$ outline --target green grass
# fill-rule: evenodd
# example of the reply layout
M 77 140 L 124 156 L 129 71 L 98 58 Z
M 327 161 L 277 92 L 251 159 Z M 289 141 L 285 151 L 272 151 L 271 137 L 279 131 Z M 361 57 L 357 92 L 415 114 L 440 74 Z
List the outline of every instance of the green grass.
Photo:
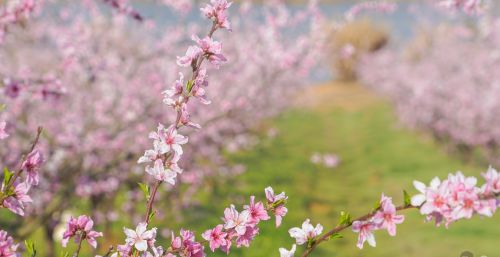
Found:
M 293 242 L 286 232 L 289 228 L 300 225 L 307 216 L 315 224 L 319 222 L 329 229 L 335 225 L 340 211 L 348 211 L 355 217 L 370 211 L 382 192 L 394 197 L 395 202 L 401 203 L 403 188 L 414 194 L 412 182 L 415 178 L 426 183 L 436 176 L 444 177 L 450 172 L 461 170 L 468 174 L 477 176 L 485 167 L 474 167 L 464 164 L 445 153 L 442 148 L 426 138 L 398 127 L 389 107 L 381 102 L 353 112 L 338 108 L 322 111 L 294 110 L 287 112 L 272 122 L 280 131 L 279 137 L 265 141 L 255 149 L 232 156 L 234 162 L 245 163 L 248 171 L 219 190 L 230 195 L 245 196 L 253 194 L 262 197 L 263 188 L 270 185 L 280 191 L 286 191 L 289 196 L 289 213 L 280 229 L 275 229 L 272 224 L 266 224 L 250 249 L 239 250 L 236 256 L 278 256 L 278 247 L 290 247 Z M 325 243 L 312 256 L 366 256 L 377 257 L 397 256 L 456 257 L 467 249 L 479 256 L 497 256 L 498 250 L 496 243 L 500 234 L 500 217 L 462 221 L 452 225 L 448 230 L 443 227 L 437 228 L 431 223 L 425 223 L 423 218 L 415 210 L 407 211 L 406 222 L 398 227 L 398 236 L 392 239 L 383 230 L 376 233 L 378 248 L 372 248 L 366 245 L 364 250 L 359 250 L 355 247 L 356 235 L 348 230 L 343 233 L 344 238 Z M 334 152 L 342 158 L 341 166 L 333 170 L 313 165 L 309 160 L 313 152 Z M 219 216 L 229 201 L 211 201 L 200 208 Z M 219 221 L 213 218 L 200 220 L 195 218 L 189 222 L 195 222 L 200 229 Z M 243 204 L 247 199 L 235 198 L 237 203 Z

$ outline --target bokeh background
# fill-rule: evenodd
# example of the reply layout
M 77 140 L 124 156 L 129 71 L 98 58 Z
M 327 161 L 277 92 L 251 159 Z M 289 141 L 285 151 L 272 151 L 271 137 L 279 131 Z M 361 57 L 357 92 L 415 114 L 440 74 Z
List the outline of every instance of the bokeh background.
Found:
M 354 217 L 368 212 L 383 192 L 401 204 L 404 190 L 414 194 L 413 180 L 427 181 L 459 170 L 478 177 L 490 165 L 498 164 L 496 125 L 500 98 L 498 70 L 499 24 L 495 17 L 497 7 L 493 0 L 486 14 L 479 16 L 438 9 L 433 1 L 396 1 L 398 8 L 393 13 L 364 12 L 352 22 L 343 21 L 344 15 L 357 1 L 320 1 L 318 9 L 325 17 L 314 30 L 306 23 L 284 28 L 278 41 L 285 52 L 296 51 L 292 46 L 302 38 L 312 64 L 307 67 L 280 66 L 287 55 L 249 62 L 257 68 L 249 71 L 240 67 L 251 55 L 264 55 L 271 46 L 258 26 L 266 26 L 266 3 L 254 3 L 248 13 L 237 12 L 242 3 L 235 4 L 231 14 L 242 23 L 250 15 L 255 25 L 237 25 L 232 34 L 245 34 L 232 41 L 231 34 L 223 34 L 225 46 L 234 51 L 234 58 L 214 76 L 219 86 L 211 87 L 215 107 L 229 117 L 232 109 L 238 118 L 223 118 L 230 123 L 242 124 L 238 128 L 220 121 L 211 131 L 195 140 L 185 170 L 201 170 L 203 175 L 182 178 L 187 182 L 177 190 L 165 188 L 166 193 L 158 198 L 160 213 L 154 224 L 162 231 L 160 242 L 168 242 L 170 231 L 187 227 L 199 233 L 218 223 L 225 207 L 232 203 L 245 204 L 251 194 L 262 198 L 267 185 L 287 193 L 289 211 L 281 227 L 276 229 L 272 223 L 264 224 L 252 247 L 235 250 L 234 256 L 278 256 L 278 247 L 289 247 L 293 242 L 287 232 L 289 228 L 299 226 L 306 217 L 328 229 L 336 225 L 341 211 L 349 211 Z M 103 248 L 123 241 L 122 229 L 143 213 L 142 207 L 129 207 L 141 199 L 138 192 L 129 193 L 144 177 L 135 161 L 147 142 L 146 133 L 161 119 L 165 119 L 160 98 L 150 97 L 147 91 L 153 90 L 155 96 L 171 82 L 178 70 L 169 68 L 188 42 L 187 36 L 168 41 L 174 33 L 183 35 L 199 29 L 182 24 L 204 24 L 196 8 L 183 15 L 174 9 L 149 1 L 131 1 L 132 6 L 147 19 L 154 21 L 156 30 L 171 32 L 141 39 L 142 28 L 133 22 L 114 24 L 106 10 L 95 23 L 80 19 L 82 32 L 90 22 L 91 32 L 77 44 L 89 60 L 76 62 L 75 73 L 103 65 L 96 56 L 113 52 L 117 65 L 109 65 L 115 74 L 109 78 L 99 77 L 106 72 L 95 68 L 95 78 L 69 76 L 61 79 L 65 92 L 88 89 L 97 91 L 84 98 L 69 98 L 61 102 L 73 108 L 56 110 L 53 104 L 31 113 L 38 106 L 25 99 L 5 97 L 8 106 L 17 106 L 10 118 L 19 123 L 15 128 L 23 130 L 7 146 L 14 148 L 30 139 L 28 131 L 39 122 L 48 127 L 45 148 L 48 152 L 47 173 L 57 180 L 37 189 L 45 204 L 32 210 L 43 213 L 43 219 L 29 218 L 22 222 L 8 212 L 0 212 L 0 226 L 21 237 L 35 239 L 41 256 L 50 256 L 52 251 L 60 249 L 59 238 L 62 221 L 71 215 L 90 213 L 99 218 L 98 228 L 104 231 L 109 241 L 99 243 Z M 365 247 L 362 251 L 355 247 L 357 234 L 345 230 L 343 238 L 323 244 L 312 256 L 404 256 L 455 257 L 468 250 L 479 256 L 498 256 L 497 242 L 500 236 L 500 217 L 461 221 L 446 228 L 427 223 L 416 211 L 407 211 L 405 224 L 398 226 L 398 237 L 392 238 L 382 231 L 376 234 L 378 248 Z M 42 67 L 51 57 L 37 51 L 41 39 L 58 31 L 43 32 L 46 28 L 36 28 L 55 22 L 63 10 L 69 13 L 78 12 L 79 4 L 61 1 L 53 3 L 42 12 L 33 25 L 16 32 L 0 52 L 5 61 L 0 66 L 1 74 L 13 72 L 21 75 L 22 65 L 13 65 L 13 59 L 36 67 L 30 73 L 52 79 Z M 106 114 L 87 123 L 104 128 L 128 119 L 118 108 L 131 110 L 137 116 L 148 116 L 148 120 L 133 128 L 136 135 L 110 139 L 103 131 L 79 133 L 73 137 L 72 131 L 81 129 L 75 120 Z M 155 39 L 161 41 L 162 59 L 146 65 L 132 64 L 130 70 L 121 68 L 141 58 L 123 57 L 133 51 L 150 55 L 149 47 L 156 46 Z M 50 134 L 60 123 L 43 124 L 53 115 L 69 126 L 62 139 Z M 264 74 L 270 77 L 257 92 L 243 90 L 245 84 Z M 128 88 L 110 102 L 103 103 L 103 110 L 93 110 L 94 102 L 115 92 L 117 87 Z M 292 15 L 308 8 L 303 1 L 284 1 L 286 8 Z M 114 129 L 116 134 L 134 124 L 135 117 Z M 232 45 L 254 39 L 246 48 L 235 49 Z M 209 123 L 221 113 L 217 110 L 202 121 Z M 65 153 L 56 153 L 58 143 L 68 147 Z M 155 77 L 154 69 L 160 69 L 167 79 Z M 76 186 L 83 180 L 87 182 L 79 194 Z M 127 154 L 115 155 L 116 149 L 129 149 Z M 147 102 L 159 107 L 147 109 L 140 107 Z M 7 164 L 15 159 L 16 153 L 2 161 Z M 98 144 L 104 137 L 113 147 Z M 97 156 L 92 161 L 80 156 L 90 154 Z M 293 72 L 306 70 L 299 80 Z M 306 40 L 325 43 L 320 48 Z M 103 187 L 99 194 L 85 193 Z M 224 78 L 223 73 L 237 74 L 232 78 Z M 96 211 L 106 205 L 105 214 Z M 154 87 L 145 87 L 145 83 L 156 83 Z M 61 44 L 71 42 L 71 38 L 62 40 Z M 244 104 L 234 104 L 243 98 Z M 447 106 L 444 111 L 435 106 Z M 203 154 L 197 159 L 197 149 Z M 35 30 L 40 34 L 29 37 Z M 134 81 L 135 71 L 140 79 Z M 65 20 L 72 25 L 72 17 Z M 127 76 L 120 77 L 124 69 Z

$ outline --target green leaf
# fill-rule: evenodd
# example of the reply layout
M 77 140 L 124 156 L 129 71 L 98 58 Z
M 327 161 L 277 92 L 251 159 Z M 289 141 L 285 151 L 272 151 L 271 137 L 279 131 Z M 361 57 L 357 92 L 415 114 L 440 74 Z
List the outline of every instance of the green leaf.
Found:
M 7 185 L 10 181 L 14 173 L 10 172 L 8 168 L 6 166 L 4 169 L 4 185 Z
M 61 252 L 60 257 L 68 257 L 71 255 L 67 252 Z
M 404 200 L 404 206 L 411 206 L 411 198 L 409 194 L 408 194 L 406 190 L 403 190 Z
M 147 199 L 148 197 L 149 199 L 150 192 L 149 194 L 150 190 L 149 185 L 142 183 L 139 182 L 138 184 L 141 189 L 145 195 Z
M 343 238 L 343 236 L 339 233 L 335 233 L 331 235 L 330 235 L 328 239 L 330 240 L 339 239 Z
M 27 251 L 30 257 L 35 257 L 37 252 L 36 251 L 35 245 L 34 245 L 33 241 L 29 240 L 25 240 L 24 242 L 26 247 L 26 251 Z
M 156 212 L 154 211 L 152 211 L 149 215 L 149 220 L 151 221 L 154 217 Z
M 374 210 L 378 210 L 381 206 L 381 202 L 378 200 L 377 200 L 374 205 Z
M 342 211 L 341 210 L 339 221 L 339 225 L 350 225 L 352 223 L 351 216 L 348 212 Z
M 194 85 L 194 81 L 193 80 L 189 80 L 187 83 L 186 88 L 187 92 L 190 93 Z

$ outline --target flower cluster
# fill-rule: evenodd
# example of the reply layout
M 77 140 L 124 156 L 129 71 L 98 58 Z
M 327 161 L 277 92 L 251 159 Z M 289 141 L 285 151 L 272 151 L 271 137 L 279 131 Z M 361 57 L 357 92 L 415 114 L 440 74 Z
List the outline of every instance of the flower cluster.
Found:
M 231 2 L 227 2 L 227 0 L 210 0 L 211 4 L 207 4 L 206 7 L 202 8 L 201 9 L 202 12 L 207 18 L 212 19 L 219 29 L 220 28 L 224 28 L 230 30 L 231 30 L 231 25 L 228 18 L 226 11 L 232 4 Z
M 13 238 L 9 236 L 7 232 L 3 230 L 0 230 L 0 256 L 5 257 L 16 257 L 20 256 L 17 252 L 18 244 L 15 244 Z
M 177 130 L 173 125 L 166 129 L 161 123 L 158 127 L 157 132 L 150 132 L 149 138 L 154 140 L 153 144 L 154 148 L 151 150 L 147 150 L 144 155 L 138 161 L 138 163 L 154 162 L 153 167 L 149 166 L 146 167 L 146 172 L 159 181 L 167 182 L 174 185 L 176 176 L 182 172 L 182 171 L 177 164 L 183 152 L 181 145 L 188 143 L 188 138 L 177 133 Z M 164 162 L 162 158 L 166 160 Z
M 251 242 L 259 232 L 258 224 L 262 221 L 269 220 L 270 218 L 268 211 L 276 212 L 276 209 L 283 209 L 286 197 L 283 192 L 279 197 L 273 195 L 273 199 L 268 199 L 268 204 L 266 205 L 262 202 L 256 202 L 254 196 L 251 195 L 249 205 L 244 206 L 242 211 L 238 211 L 233 204 L 225 209 L 223 218 L 222 219 L 224 223 L 216 225 L 214 228 L 206 230 L 201 236 L 205 241 L 196 241 L 195 234 L 189 230 L 181 229 L 178 237 L 172 231 L 171 241 L 170 245 L 165 248 L 155 245 L 157 228 L 147 229 L 147 223 L 140 223 L 135 230 L 124 228 L 124 232 L 127 237 L 124 245 L 119 245 L 115 254 L 119 253 L 121 257 L 142 256 L 151 257 L 167 256 L 170 257 L 178 256 L 185 257 L 201 257 L 205 256 L 205 242 L 213 253 L 218 249 L 228 254 L 232 246 L 238 247 L 249 247 Z M 268 187 L 265 192 L 273 192 L 272 188 Z M 281 199 L 279 203 L 274 200 Z M 280 213 L 284 216 L 283 212 L 277 211 Z
M 33 150 L 25 157 L 18 172 L 12 173 L 6 169 L 7 176 L 4 177 L 0 193 L 0 205 L 21 216 L 24 216 L 25 212 L 25 204 L 33 202 L 32 198 L 28 194 L 31 187 L 39 184 L 39 170 L 44 160 L 43 156 L 39 150 L 35 148 L 39 135 L 38 135 L 33 146 Z M 22 180 L 21 173 L 26 174 L 24 182 Z
M 487 182 L 481 187 L 477 187 L 477 179 L 474 177 L 465 177 L 460 171 L 455 174 L 451 174 L 443 181 L 436 177 L 431 182 L 428 187 L 423 183 L 418 181 L 414 181 L 414 186 L 421 193 L 412 197 L 411 201 L 412 205 L 420 208 L 420 213 L 426 216 L 429 221 L 434 218 L 437 225 L 443 223 L 448 227 L 449 224 L 461 219 L 469 219 L 475 214 L 490 217 L 496 212 L 498 202 L 494 195 L 500 192 L 498 189 L 498 182 L 499 173 L 494 169 L 490 167 L 483 176 Z
M 251 242 L 259 232 L 258 224 L 262 221 L 270 220 L 269 211 L 280 214 L 276 216 L 278 227 L 281 223 L 281 218 L 286 215 L 286 211 L 283 211 L 286 197 L 284 193 L 282 193 L 278 196 L 274 195 L 272 188 L 269 187 L 265 189 L 267 201 L 267 206 L 262 202 L 255 202 L 255 196 L 250 196 L 250 205 L 245 205 L 243 210 L 240 212 L 232 205 L 224 210 L 223 224 L 216 225 L 213 229 L 206 230 L 202 235 L 203 238 L 209 242 L 209 246 L 212 251 L 219 249 L 228 254 L 234 241 L 237 248 L 244 246 L 249 247 Z M 279 203 L 276 201 L 282 201 Z
M 62 246 L 66 247 L 69 240 L 74 237 L 75 243 L 81 244 L 85 239 L 93 248 L 97 248 L 97 243 L 96 238 L 103 236 L 102 232 L 98 232 L 93 230 L 94 222 L 89 216 L 82 215 L 77 218 L 71 217 L 67 225 L 67 230 L 63 233 Z

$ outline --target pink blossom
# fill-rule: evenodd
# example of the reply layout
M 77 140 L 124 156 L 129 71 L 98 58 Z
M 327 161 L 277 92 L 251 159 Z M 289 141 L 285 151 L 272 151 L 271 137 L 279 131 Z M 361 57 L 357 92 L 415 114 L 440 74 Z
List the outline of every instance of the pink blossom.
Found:
M 22 167 L 21 168 L 27 172 L 27 183 L 31 184 L 32 185 L 38 185 L 39 181 L 39 179 L 38 172 L 40 167 L 43 162 L 44 161 L 43 156 L 39 150 L 36 149 L 27 155 L 26 160 L 22 163 Z
M 181 145 L 188 143 L 188 138 L 177 133 L 177 129 L 173 126 L 171 126 L 166 130 L 163 125 L 159 124 L 157 132 L 151 132 L 149 137 L 154 140 L 155 149 L 158 149 L 160 154 L 168 153 L 172 151 L 181 156 L 183 153 Z
M 214 64 L 217 68 L 218 67 L 223 63 L 227 61 L 226 57 L 222 54 L 222 44 L 219 42 L 214 40 L 210 37 L 206 37 L 202 39 L 201 39 L 195 35 L 192 35 L 192 40 L 196 42 L 203 53 L 208 59 L 210 63 Z
M 492 196 L 489 190 L 488 178 L 485 185 L 481 187 L 476 187 L 477 179 L 473 177 L 466 177 L 460 172 L 449 175 L 447 179 L 441 182 L 438 178 L 433 179 L 429 187 L 427 187 L 422 182 L 414 181 L 415 188 L 422 193 L 412 197 L 412 205 L 420 208 L 420 213 L 426 215 L 428 220 L 435 218 L 438 225 L 444 221 L 446 226 L 455 221 L 462 219 L 469 219 L 475 214 L 491 217 L 497 208 L 497 204 L 496 199 L 487 199 Z M 489 171 L 490 175 L 494 175 L 494 172 Z
M 376 245 L 375 236 L 374 238 L 373 232 L 377 227 L 375 224 L 370 221 L 354 221 L 352 225 L 352 228 L 353 232 L 359 233 L 357 245 L 358 248 L 362 249 L 365 242 L 367 241 L 370 246 L 375 247 Z
M 21 254 L 17 253 L 18 244 L 15 244 L 13 238 L 9 236 L 7 232 L 3 230 L 0 230 L 0 256 L 5 257 L 19 257 L 20 255 Z
M 156 235 L 156 228 L 152 228 L 151 230 L 147 230 L 147 224 L 145 223 L 139 223 L 135 231 L 127 228 L 124 228 L 124 232 L 127 236 L 126 241 L 127 245 L 134 246 L 137 250 L 142 252 L 147 250 L 148 246 L 149 245 L 155 241 Z
M 146 163 L 155 161 L 159 156 L 160 149 L 153 149 L 155 150 L 149 149 L 151 150 L 146 150 L 143 156 L 140 157 L 137 163 L 141 164 L 142 163 Z M 157 146 L 156 144 L 155 146 Z
M 225 238 L 227 234 L 223 231 L 223 225 L 217 225 L 214 229 L 205 231 L 202 235 L 203 238 L 209 242 L 210 249 L 214 252 L 215 250 L 216 249 L 227 243 Z
M 250 205 L 244 206 L 244 210 L 245 208 L 249 213 L 249 223 L 253 224 L 257 224 L 258 223 L 262 220 L 269 220 L 270 218 L 262 202 L 259 202 L 255 203 L 255 196 L 251 196 L 250 199 Z
M 288 231 L 291 237 L 295 238 L 296 242 L 297 245 L 301 245 L 308 242 L 308 241 L 313 239 L 322 233 L 323 229 L 323 227 L 321 224 L 317 224 L 316 227 L 312 226 L 309 219 L 306 219 L 303 223 L 301 228 L 296 227 L 292 228 Z
M 0 140 L 6 139 L 9 135 L 6 131 L 6 123 L 5 121 L 1 121 L 0 124 Z
M 242 236 L 241 235 L 245 234 L 248 222 L 249 222 L 249 215 L 250 215 L 248 210 L 245 210 L 240 213 L 236 210 L 234 205 L 229 206 L 231 207 L 225 209 L 224 214 L 224 223 L 225 221 L 224 228 L 227 229 L 234 229 L 238 235 Z
M 396 215 L 396 208 L 392 202 L 392 198 L 386 196 L 382 194 L 380 210 L 377 211 L 372 220 L 377 224 L 379 224 L 380 228 L 387 229 L 391 236 L 396 236 L 396 224 L 401 224 L 404 220 L 404 215 Z
M 296 251 L 296 244 L 293 244 L 292 248 L 289 250 L 284 249 L 286 248 L 279 248 L 280 256 L 281 257 L 293 257 Z
M 82 215 L 77 218 L 71 217 L 67 225 L 67 230 L 63 233 L 62 247 L 66 247 L 68 242 L 70 238 L 75 237 L 74 239 L 77 244 L 81 240 L 86 240 L 93 248 L 97 248 L 97 244 L 96 237 L 102 237 L 103 233 L 92 230 L 94 224 L 93 220 L 89 217 L 84 215 Z
M 187 67 L 191 65 L 192 65 L 193 61 L 197 59 L 202 53 L 202 51 L 199 47 L 195 46 L 189 46 L 187 50 L 185 56 L 179 57 L 177 57 L 177 64 L 182 67 Z
M 123 245 L 118 245 L 117 248 L 117 252 L 119 253 L 120 257 L 128 257 L 132 256 L 133 252 L 133 247 L 131 245 L 125 244 Z
M 247 226 L 244 234 L 238 236 L 236 240 L 236 246 L 239 247 L 243 246 L 248 247 L 250 246 L 250 243 L 255 237 L 259 232 L 259 230 L 257 227 L 251 226 Z
M 14 188 L 13 193 L 6 198 L 3 202 L 3 206 L 15 213 L 21 216 L 24 216 L 25 203 L 31 203 L 33 202 L 30 196 L 28 195 L 31 185 L 26 182 L 18 183 L 14 183 Z M 4 190 L 4 185 L 2 185 L 2 192 L 6 190 Z
M 281 193 L 277 195 L 275 195 L 273 190 L 272 187 L 267 187 L 265 190 L 266 197 L 267 201 L 267 205 L 271 207 L 275 216 L 276 220 L 276 227 L 280 227 L 282 220 L 282 218 L 287 214 L 288 210 L 284 205 L 285 204 L 288 197 L 286 196 L 284 192 Z
M 154 163 L 154 167 L 147 166 L 146 168 L 146 172 L 151 175 L 157 180 L 166 182 L 170 184 L 175 185 L 175 179 L 177 176 L 177 172 L 174 171 L 165 167 L 162 160 L 161 159 L 157 159 Z
M 180 123 L 185 126 L 188 126 L 197 129 L 201 129 L 201 126 L 198 124 L 191 121 L 189 112 L 187 110 L 187 104 L 182 104 L 181 109 Z
M 210 19 L 214 19 L 219 28 L 224 28 L 230 30 L 231 30 L 231 25 L 229 21 L 227 16 L 226 11 L 232 4 L 231 2 L 227 2 L 227 0 L 210 0 L 211 4 L 207 4 L 205 8 L 201 8 L 201 12 L 208 18 Z
M 276 220 L 276 227 L 279 227 L 281 225 L 283 217 L 287 215 L 288 210 L 284 205 L 280 205 L 276 207 L 275 207 L 273 211 L 274 211 L 275 216 Z
M 179 73 L 179 79 L 175 81 L 175 82 L 171 89 L 166 90 L 162 93 L 165 97 L 163 101 L 166 105 L 173 107 L 175 107 L 179 105 L 182 98 L 183 93 L 184 89 L 184 77 L 183 73 Z
M 195 241 L 195 237 L 193 232 L 186 230 L 181 229 L 180 233 L 181 237 L 176 237 L 172 234 L 172 244 L 171 246 L 173 250 L 180 251 L 180 256 L 193 257 L 205 257 L 203 245 Z
M 490 166 L 487 171 L 487 172 L 482 174 L 482 175 L 486 181 L 484 188 L 485 193 L 491 193 L 489 192 L 496 193 L 500 193 L 500 175 L 497 170 Z

